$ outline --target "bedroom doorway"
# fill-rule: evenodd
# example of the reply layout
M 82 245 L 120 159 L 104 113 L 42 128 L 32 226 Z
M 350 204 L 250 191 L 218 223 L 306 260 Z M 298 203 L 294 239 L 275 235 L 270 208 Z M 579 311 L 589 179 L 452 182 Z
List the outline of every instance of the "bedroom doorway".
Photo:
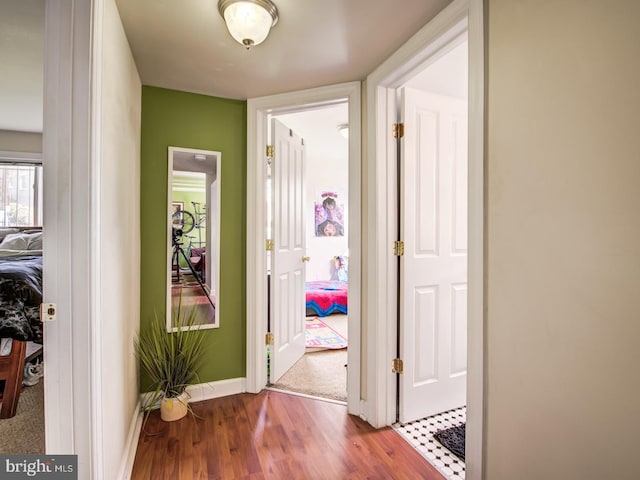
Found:
M 369 184 L 370 196 L 381 199 L 367 228 L 375 237 L 389 240 L 372 244 L 368 260 L 372 263 L 397 239 L 398 231 L 393 215 L 397 210 L 397 196 L 395 159 L 397 151 L 395 140 L 389 134 L 393 123 L 398 122 L 398 109 L 383 106 L 397 105 L 398 91 L 414 76 L 446 52 L 440 50 L 466 32 L 468 44 L 468 98 L 467 229 L 468 252 L 467 269 L 468 286 L 467 297 L 467 391 L 465 459 L 467 477 L 480 478 L 482 470 L 483 392 L 484 306 L 484 271 L 483 240 L 485 236 L 484 213 L 485 204 L 484 191 L 485 174 L 484 165 L 484 43 L 482 2 L 477 0 L 461 0 L 452 3 L 367 78 L 367 149 L 371 156 L 368 170 L 374 179 L 381 178 L 386 181 Z M 367 394 L 372 404 L 371 417 L 375 426 L 392 425 L 397 422 L 397 405 L 398 374 L 384 372 L 385 366 L 399 355 L 398 334 L 395 318 L 397 310 L 397 280 L 386 273 L 397 270 L 398 259 L 387 262 L 373 264 L 370 284 L 372 296 L 367 306 L 369 331 L 368 339 L 369 353 L 368 365 L 372 366 L 372 375 L 367 376 Z
M 3 126 L 0 130 L 0 281 L 2 285 L 0 327 L 0 452 L 7 454 L 45 454 L 45 401 L 43 347 L 45 340 L 39 310 L 43 295 L 42 273 L 43 257 L 43 135 L 45 16 L 46 6 L 44 1 L 30 2 L 4 2 L 0 16 L 0 27 L 7 40 L 0 45 L 0 55 L 11 68 L 3 72 L 2 111 L 0 122 Z
M 247 277 L 248 281 L 247 322 L 247 392 L 258 393 L 267 386 L 267 360 L 269 340 L 268 297 L 267 281 L 268 277 L 266 257 L 270 244 L 267 234 L 267 169 L 265 149 L 270 142 L 268 135 L 268 126 L 273 116 L 296 113 L 346 103 L 350 134 L 348 140 L 348 200 L 349 214 L 345 228 L 348 232 L 349 308 L 348 334 L 349 346 L 347 353 L 349 368 L 347 372 L 347 409 L 350 414 L 359 415 L 363 413 L 360 391 L 361 366 L 360 357 L 360 280 L 361 258 L 361 144 L 360 140 L 361 110 L 360 102 L 361 82 L 352 82 L 248 100 L 248 128 L 247 249 Z M 301 290 L 302 300 L 298 305 L 303 319 L 305 314 L 304 294 Z
M 303 266 L 305 298 L 302 305 L 290 305 L 294 315 L 304 316 L 303 326 L 304 348 L 283 371 L 278 355 L 283 346 L 278 337 L 287 336 L 282 328 L 284 308 L 277 304 L 282 295 L 278 291 L 278 276 L 270 275 L 271 297 L 268 331 L 275 333 L 274 345 L 269 346 L 268 365 L 269 383 L 274 389 L 341 402 L 347 402 L 348 326 L 348 231 L 349 199 L 348 102 L 334 104 L 272 116 L 291 133 L 299 136 L 304 147 L 304 165 L 302 179 L 302 235 L 304 239 Z M 272 258 L 277 257 L 281 242 L 271 232 L 281 234 L 282 216 L 287 214 L 277 207 L 282 196 L 281 175 L 273 174 L 278 171 L 278 143 L 276 153 L 267 166 L 267 204 L 274 207 L 268 208 L 267 236 L 274 240 L 274 251 L 267 253 L 267 271 L 272 272 Z
M 404 361 L 404 373 L 399 376 L 398 415 L 400 422 L 405 423 L 466 406 L 467 354 L 467 274 L 468 228 L 467 199 L 468 143 L 467 139 L 468 81 L 468 41 L 465 31 L 440 50 L 438 56 L 397 90 L 398 121 L 404 123 L 404 134 L 399 137 L 398 180 L 399 230 L 404 249 L 403 255 L 399 257 L 400 283 L 398 303 L 400 313 L 398 328 L 400 356 Z

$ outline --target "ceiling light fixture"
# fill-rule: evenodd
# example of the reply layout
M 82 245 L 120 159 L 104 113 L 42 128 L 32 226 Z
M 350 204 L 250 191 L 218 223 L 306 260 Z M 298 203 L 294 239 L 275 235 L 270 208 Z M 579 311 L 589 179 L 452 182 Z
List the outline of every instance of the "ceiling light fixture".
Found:
M 250 47 L 262 43 L 266 38 L 270 30 L 278 21 L 278 12 L 276 6 L 269 0 L 219 0 L 218 5 L 218 9 L 226 24 L 229 32 L 233 38 L 246 47 L 247 51 Z
M 347 139 L 349 138 L 349 127 L 348 123 L 342 123 L 344 124 L 340 124 L 336 127 L 340 135 Z

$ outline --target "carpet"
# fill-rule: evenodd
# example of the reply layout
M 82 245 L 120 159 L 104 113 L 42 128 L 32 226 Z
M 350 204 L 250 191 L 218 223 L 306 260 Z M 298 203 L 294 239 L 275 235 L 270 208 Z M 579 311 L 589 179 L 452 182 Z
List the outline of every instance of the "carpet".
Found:
M 42 378 L 39 383 L 30 387 L 24 387 L 19 399 L 17 411 L 14 417 L 6 419 L 0 419 L 0 453 L 7 454 L 45 454 L 44 410 L 43 397 L 44 390 Z
M 305 339 L 305 344 L 306 348 L 315 349 L 332 349 L 330 350 L 347 348 L 347 340 L 342 336 L 317 317 L 306 318 Z
M 465 459 L 465 424 L 460 425 L 436 432 L 433 436 L 439 442 L 458 457 L 463 460 Z
M 343 401 L 347 401 L 347 367 L 347 349 L 327 350 L 317 352 L 307 353 L 275 383 L 271 385 L 273 388 L 305 394 L 313 396 Z

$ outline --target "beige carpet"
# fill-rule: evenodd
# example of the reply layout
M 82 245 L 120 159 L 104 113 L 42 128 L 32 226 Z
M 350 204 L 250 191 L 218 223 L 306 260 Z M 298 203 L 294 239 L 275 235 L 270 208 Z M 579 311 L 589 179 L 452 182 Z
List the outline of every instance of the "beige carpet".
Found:
M 343 401 L 347 401 L 347 370 L 345 366 L 347 362 L 347 349 L 327 350 L 311 353 L 307 353 L 272 386 L 274 388 L 296 392 L 319 397 Z
M 20 396 L 16 415 L 8 419 L 0 419 L 0 453 L 7 454 L 45 454 L 45 448 L 43 392 L 44 394 L 43 379 L 37 385 L 30 387 L 25 387 Z
M 320 317 L 321 320 L 346 339 L 348 339 L 348 316 L 343 314 L 334 314 L 324 317 Z

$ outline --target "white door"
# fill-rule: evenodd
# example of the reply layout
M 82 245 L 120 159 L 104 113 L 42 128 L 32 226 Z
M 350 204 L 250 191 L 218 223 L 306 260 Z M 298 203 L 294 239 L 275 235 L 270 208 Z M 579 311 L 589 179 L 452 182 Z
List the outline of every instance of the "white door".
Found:
M 273 236 L 274 246 L 272 259 L 271 318 L 271 331 L 274 335 L 274 343 L 271 358 L 271 382 L 275 383 L 305 352 L 305 264 L 302 257 L 306 254 L 304 214 L 304 173 L 305 151 L 302 139 L 278 120 L 272 119 L 272 144 L 275 149 L 272 165 L 273 195 Z
M 400 349 L 405 371 L 400 377 L 400 422 L 407 422 L 465 405 L 466 399 L 467 299 L 467 103 L 463 101 L 405 88 L 402 92 L 402 118 L 405 126 L 401 149 L 401 235 L 405 248 L 401 258 Z

